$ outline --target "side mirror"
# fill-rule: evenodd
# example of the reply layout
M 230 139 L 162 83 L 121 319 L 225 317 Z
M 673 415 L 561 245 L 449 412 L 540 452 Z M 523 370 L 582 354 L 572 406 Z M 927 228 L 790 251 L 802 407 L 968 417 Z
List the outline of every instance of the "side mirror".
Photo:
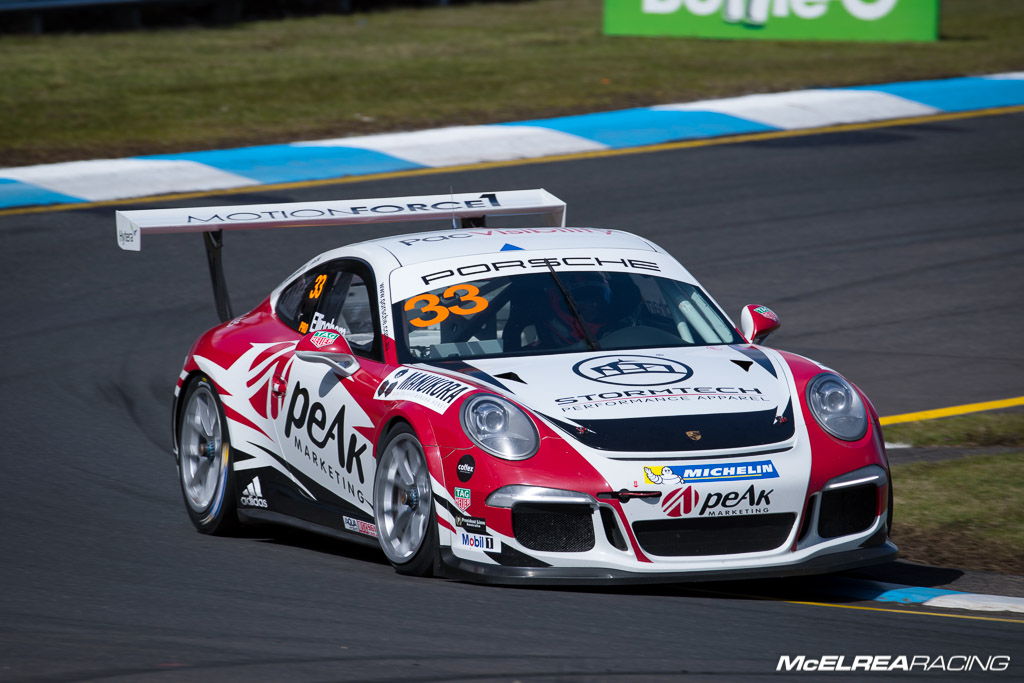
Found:
M 767 307 L 762 305 L 746 305 L 741 312 L 741 334 L 750 344 L 760 344 L 771 333 L 780 327 L 781 323 L 777 314 Z
M 360 367 L 347 340 L 340 332 L 333 330 L 319 330 L 306 335 L 297 345 L 295 353 L 296 358 L 308 362 L 324 364 L 328 366 L 343 378 L 353 375 Z

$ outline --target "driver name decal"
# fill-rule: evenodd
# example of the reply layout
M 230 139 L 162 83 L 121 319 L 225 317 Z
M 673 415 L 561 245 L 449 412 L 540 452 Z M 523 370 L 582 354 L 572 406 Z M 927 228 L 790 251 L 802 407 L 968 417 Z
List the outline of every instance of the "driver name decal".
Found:
M 470 391 L 473 387 L 460 381 L 435 373 L 409 368 L 399 368 L 385 378 L 374 393 L 374 398 L 378 400 L 407 401 L 426 407 L 443 415 L 456 399 Z

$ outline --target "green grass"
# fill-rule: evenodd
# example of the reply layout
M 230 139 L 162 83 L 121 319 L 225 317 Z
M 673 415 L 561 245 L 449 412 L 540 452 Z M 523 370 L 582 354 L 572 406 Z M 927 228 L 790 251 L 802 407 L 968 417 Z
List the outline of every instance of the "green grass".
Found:
M 885 426 L 883 430 L 886 441 L 904 443 L 916 446 L 965 446 L 976 447 L 999 446 L 1024 447 L 1024 412 L 1004 412 L 1000 413 L 985 413 Z
M 963 568 L 997 570 L 1024 574 L 1024 451 L 1009 454 L 971 457 L 963 459 L 895 465 L 892 469 L 895 520 L 893 536 L 905 558 L 929 563 Z
M 131 154 L 182 151 L 231 145 L 268 143 L 455 124 L 496 122 L 805 87 L 860 84 L 1024 69 L 1024 15 L 1017 0 L 945 0 L 941 42 L 930 44 L 784 43 L 602 36 L 600 0 L 536 0 L 528 2 L 492 3 L 245 23 L 226 28 L 155 30 L 98 34 L 0 35 L 0 166 Z

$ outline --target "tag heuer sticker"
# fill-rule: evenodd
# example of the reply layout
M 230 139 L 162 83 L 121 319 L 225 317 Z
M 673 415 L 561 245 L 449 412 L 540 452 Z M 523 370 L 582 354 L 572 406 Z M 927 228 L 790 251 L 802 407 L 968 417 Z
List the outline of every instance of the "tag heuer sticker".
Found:
M 315 347 L 320 348 L 334 343 L 340 335 L 339 333 L 327 330 L 316 331 L 311 337 L 310 340 Z
M 469 507 L 471 502 L 471 493 L 470 489 L 466 488 L 455 487 L 454 491 L 455 503 L 462 511 L 466 511 Z

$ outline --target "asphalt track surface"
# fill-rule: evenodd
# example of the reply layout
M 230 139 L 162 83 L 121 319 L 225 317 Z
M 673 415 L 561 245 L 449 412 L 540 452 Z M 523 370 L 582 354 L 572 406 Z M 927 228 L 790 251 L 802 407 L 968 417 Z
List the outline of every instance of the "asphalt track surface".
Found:
M 601 680 L 746 679 L 774 674 L 779 654 L 1013 655 L 1010 679 L 1024 672 L 1024 624 L 1001 616 L 917 608 L 821 599 L 820 580 L 581 590 L 506 589 L 397 576 L 377 552 L 289 532 L 257 532 L 244 538 L 209 538 L 194 532 L 184 513 L 170 450 L 168 405 L 181 362 L 193 338 L 216 322 L 201 241 L 195 235 L 150 237 L 139 254 L 116 249 L 111 207 L 1 217 L 3 456 L 0 670 L 2 679 L 259 680 Z M 733 315 L 745 303 L 765 303 L 780 313 L 784 327 L 769 341 L 838 368 L 867 391 L 883 415 L 1021 395 L 1024 253 L 1021 206 L 1024 195 L 1024 114 L 760 142 L 374 181 L 283 192 L 260 192 L 187 201 L 207 205 L 544 187 L 568 202 L 570 224 L 622 227 L 652 238 L 678 256 Z M 328 229 L 231 233 L 227 240 L 227 268 L 237 312 L 253 304 L 310 255 L 340 243 L 402 230 L 388 225 L 339 233 Z

